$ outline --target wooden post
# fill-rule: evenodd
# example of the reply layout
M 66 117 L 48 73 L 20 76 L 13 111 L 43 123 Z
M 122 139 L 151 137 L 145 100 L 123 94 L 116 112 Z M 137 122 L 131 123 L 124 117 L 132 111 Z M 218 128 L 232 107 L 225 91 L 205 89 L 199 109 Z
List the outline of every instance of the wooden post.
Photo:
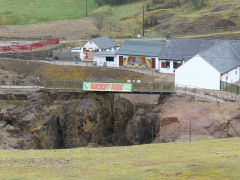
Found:
M 86 18 L 88 15 L 88 0 L 86 0 Z
M 145 36 L 144 31 L 145 31 L 144 26 L 144 22 L 145 24 L 144 19 L 144 1 L 143 4 L 143 26 L 142 24 L 143 28 L 143 33 L 142 31 L 143 38 Z
M 191 125 L 192 127 L 191 122 L 190 120 L 190 125 L 189 129 L 190 127 L 189 132 L 189 136 L 190 134 L 189 138 L 191 138 L 188 140 L 192 141 L 192 131 L 191 133 L 192 129 Z
M 152 124 L 152 126 L 152 143 L 153 141 L 153 131 L 154 129 Z

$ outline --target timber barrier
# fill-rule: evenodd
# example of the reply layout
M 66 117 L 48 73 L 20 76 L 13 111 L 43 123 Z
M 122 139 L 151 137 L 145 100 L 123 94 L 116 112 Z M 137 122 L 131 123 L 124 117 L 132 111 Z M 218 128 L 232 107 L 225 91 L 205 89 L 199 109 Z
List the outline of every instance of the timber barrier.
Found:
M 132 83 L 120 82 L 102 82 L 104 83 L 96 82 L 87 82 L 76 80 L 47 80 L 44 82 L 44 86 L 46 90 L 62 91 L 67 92 L 89 91 L 113 92 L 117 92 L 138 93 L 149 93 L 156 94 L 167 93 L 171 93 L 175 92 L 175 88 L 174 83 L 170 82 L 136 82 Z M 111 87 L 113 85 L 118 85 L 119 88 L 110 89 L 107 87 Z M 123 88 L 126 84 L 127 85 L 131 86 L 131 88 L 127 90 Z M 84 87 L 84 83 L 88 83 L 89 85 L 89 89 L 88 89 Z
M 10 92 L 19 91 L 23 92 L 36 91 L 73 92 L 95 92 L 118 93 L 122 93 L 145 94 L 183 94 L 201 98 L 209 101 L 219 102 L 223 103 L 228 101 L 235 102 L 235 101 L 240 102 L 240 96 L 237 96 L 236 94 L 224 91 L 215 90 L 201 89 L 194 87 L 189 87 L 177 85 L 172 82 L 162 81 L 141 82 L 141 81 L 129 83 L 126 83 L 126 81 L 116 82 L 111 81 L 107 82 L 93 82 L 77 80 L 48 79 L 43 82 L 39 81 L 38 83 L 34 83 L 34 85 L 30 85 L 25 83 L 21 83 L 12 81 L 8 84 L 2 84 L 0 81 L 0 93 L 5 92 Z

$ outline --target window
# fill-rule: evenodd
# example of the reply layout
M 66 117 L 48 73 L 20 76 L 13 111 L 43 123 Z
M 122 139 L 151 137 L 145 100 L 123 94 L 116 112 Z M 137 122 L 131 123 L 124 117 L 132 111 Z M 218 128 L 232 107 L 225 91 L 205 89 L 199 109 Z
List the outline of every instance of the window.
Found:
M 164 62 L 161 62 L 161 68 L 170 68 L 170 61 L 165 61 L 167 62 L 162 61 Z
M 177 61 L 179 62 L 173 62 L 173 68 L 176 69 L 180 66 L 181 66 L 181 62 Z
M 176 69 L 178 68 L 178 62 L 173 62 L 173 68 Z
M 106 57 L 106 61 L 110 62 L 114 62 L 114 57 Z
M 166 68 L 170 68 L 170 61 L 167 61 L 166 64 Z

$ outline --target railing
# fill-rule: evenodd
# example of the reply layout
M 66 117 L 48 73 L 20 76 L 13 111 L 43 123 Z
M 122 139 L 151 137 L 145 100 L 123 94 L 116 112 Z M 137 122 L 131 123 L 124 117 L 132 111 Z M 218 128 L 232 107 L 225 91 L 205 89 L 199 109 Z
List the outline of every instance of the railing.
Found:
M 178 93 L 188 94 L 189 95 L 201 97 L 204 99 L 206 99 L 219 102 L 234 101 L 238 101 L 239 99 L 239 97 L 235 94 L 234 93 L 221 90 L 215 90 L 199 88 L 190 86 L 182 85 L 175 85 L 175 91 Z
M 223 81 L 220 81 L 220 89 L 223 91 L 229 92 L 239 95 L 240 93 L 240 86 L 239 86 L 235 84 L 228 83 Z
M 175 90 L 174 83 L 166 82 L 141 82 L 139 83 L 132 83 L 132 92 L 147 93 L 171 93 L 175 92 Z M 46 90 L 47 89 L 51 90 L 70 91 L 83 91 L 83 81 L 75 80 L 57 80 L 53 79 L 55 80 L 46 80 L 44 84 Z M 113 82 L 116 83 L 127 83 L 124 81 L 120 82 Z M 114 83 L 112 82 L 103 82 L 106 83 Z
M 131 93 L 159 94 L 166 93 L 171 93 L 184 94 L 199 97 L 207 100 L 219 102 L 234 101 L 239 101 L 240 99 L 237 95 L 230 92 L 215 90 L 202 89 L 194 87 L 175 85 L 174 83 L 163 81 L 138 82 L 137 82 L 131 83 L 132 87 Z M 3 82 L 0 82 L 0 89 L 5 90 L 13 90 L 32 91 L 45 90 L 49 91 L 74 92 L 80 92 L 84 91 L 83 88 L 83 81 L 79 80 L 70 80 L 52 79 L 48 79 L 43 82 L 37 81 L 33 83 L 17 81 L 12 81 L 7 83 Z M 126 81 L 119 81 L 117 82 L 111 81 L 103 82 L 94 82 L 95 84 L 98 83 L 126 83 Z

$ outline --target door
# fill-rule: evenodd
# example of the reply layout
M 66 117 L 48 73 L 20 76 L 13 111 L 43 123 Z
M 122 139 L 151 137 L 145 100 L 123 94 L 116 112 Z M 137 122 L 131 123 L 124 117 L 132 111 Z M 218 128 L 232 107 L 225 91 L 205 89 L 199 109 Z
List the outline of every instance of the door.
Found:
M 155 58 L 151 58 L 152 64 L 152 68 L 155 69 L 155 63 L 156 65 Z
M 123 56 L 119 56 L 119 66 L 123 66 Z

